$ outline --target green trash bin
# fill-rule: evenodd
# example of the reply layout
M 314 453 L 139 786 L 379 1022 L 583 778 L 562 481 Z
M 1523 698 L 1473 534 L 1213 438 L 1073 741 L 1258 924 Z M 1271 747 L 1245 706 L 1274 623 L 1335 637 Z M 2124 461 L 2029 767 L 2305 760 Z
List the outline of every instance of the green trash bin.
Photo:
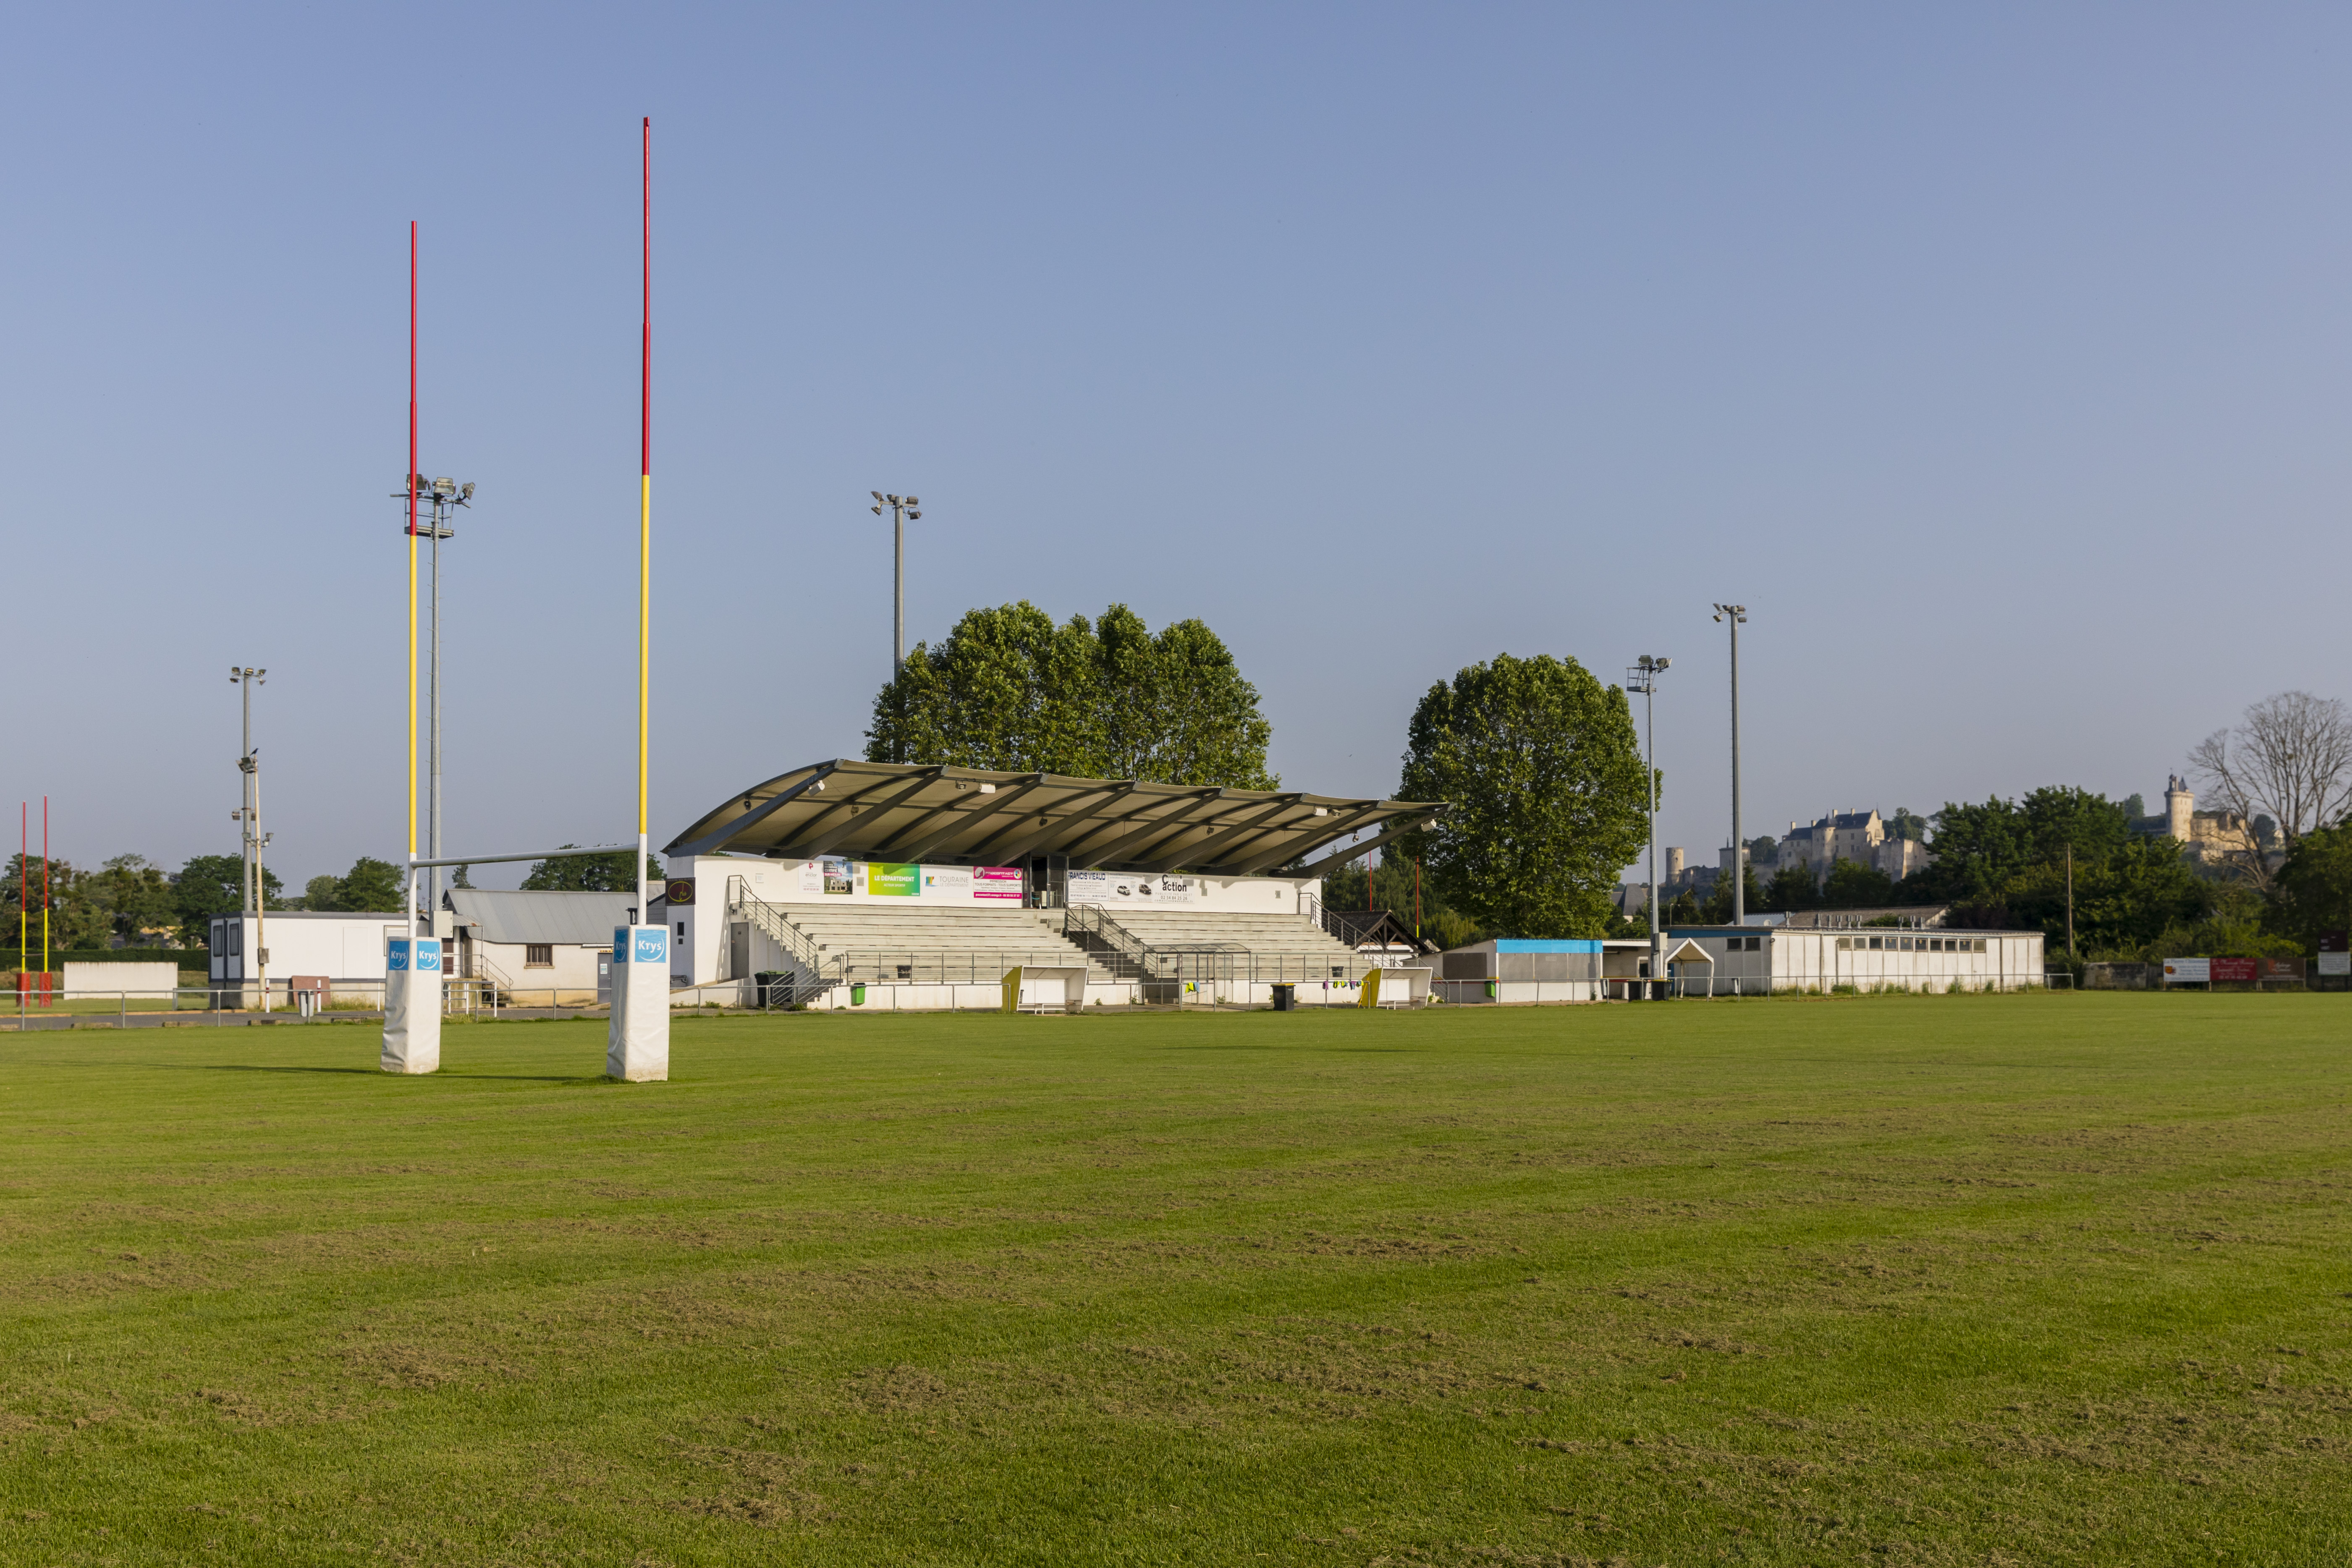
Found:
M 865 1005 L 866 987 L 864 983 L 855 983 L 851 988 L 851 1000 L 854 1006 Z

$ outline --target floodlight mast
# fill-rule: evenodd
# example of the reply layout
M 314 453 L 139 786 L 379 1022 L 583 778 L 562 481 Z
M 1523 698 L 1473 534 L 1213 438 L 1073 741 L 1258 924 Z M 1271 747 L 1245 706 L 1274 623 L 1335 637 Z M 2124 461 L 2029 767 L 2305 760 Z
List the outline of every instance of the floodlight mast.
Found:
M 1654 760 L 1654 692 L 1656 677 L 1670 667 L 1670 658 L 1643 655 L 1627 672 L 1627 689 L 1644 695 L 1648 757 L 1645 766 L 1648 821 L 1648 918 L 1651 949 L 1650 977 L 1653 995 L 1664 994 L 1654 989 L 1664 981 L 1664 952 L 1659 915 L 1655 828 L 1656 788 Z
M 876 504 L 869 510 L 879 517 L 887 506 L 894 519 L 894 555 L 893 677 L 894 682 L 903 669 L 905 652 L 904 622 L 904 591 L 905 573 L 904 522 L 920 520 L 919 498 L 870 490 Z
M 1742 834 L 1740 805 L 1738 630 L 1748 620 L 1745 605 L 1716 604 L 1714 619 L 1719 623 L 1728 621 L 1730 643 L 1731 752 L 1733 924 L 1745 924 L 1744 891 L 1747 866 L 1747 853 Z
M 468 507 L 477 485 L 446 477 L 427 478 L 413 471 L 404 479 L 405 490 L 394 493 L 394 499 L 407 498 L 412 508 L 408 528 L 413 536 L 417 528 L 414 506 L 421 499 L 431 505 L 431 522 L 423 532 L 433 542 L 430 559 L 427 733 L 427 856 L 438 858 L 442 848 L 443 788 L 441 759 L 441 700 L 440 662 L 442 637 L 439 557 L 441 541 L 455 537 L 447 519 L 455 507 Z M 425 879 L 424 910 L 436 925 L 440 891 L 438 872 Z

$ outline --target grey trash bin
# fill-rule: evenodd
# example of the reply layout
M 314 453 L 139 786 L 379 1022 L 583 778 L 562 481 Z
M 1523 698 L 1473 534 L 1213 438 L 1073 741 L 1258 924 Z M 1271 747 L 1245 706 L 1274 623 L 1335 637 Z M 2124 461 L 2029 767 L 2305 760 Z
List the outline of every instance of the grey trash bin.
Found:
M 1296 986 L 1292 984 L 1276 984 L 1272 986 L 1272 1006 L 1275 1011 L 1289 1011 L 1296 1009 Z

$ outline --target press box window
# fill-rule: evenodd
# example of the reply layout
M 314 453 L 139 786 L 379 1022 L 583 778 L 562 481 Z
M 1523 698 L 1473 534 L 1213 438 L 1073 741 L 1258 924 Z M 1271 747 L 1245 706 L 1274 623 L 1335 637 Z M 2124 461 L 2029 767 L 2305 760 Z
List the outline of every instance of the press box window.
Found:
M 552 967 L 553 960 L 551 943 L 526 943 L 526 967 Z

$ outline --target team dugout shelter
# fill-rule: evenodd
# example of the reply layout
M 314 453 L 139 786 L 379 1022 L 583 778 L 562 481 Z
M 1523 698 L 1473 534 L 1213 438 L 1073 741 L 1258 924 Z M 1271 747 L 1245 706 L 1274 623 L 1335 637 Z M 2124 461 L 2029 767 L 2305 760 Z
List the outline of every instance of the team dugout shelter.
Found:
M 840 759 L 806 764 L 730 796 L 669 841 L 667 889 L 649 917 L 672 926 L 674 1002 L 901 1009 L 998 1006 L 1012 970 L 1084 968 L 1086 1005 L 1270 1002 L 1276 984 L 1297 986 L 1300 1002 L 1354 1003 L 1365 970 L 1384 963 L 1331 931 L 1321 904 L 1324 872 L 1435 820 L 1441 804 Z

